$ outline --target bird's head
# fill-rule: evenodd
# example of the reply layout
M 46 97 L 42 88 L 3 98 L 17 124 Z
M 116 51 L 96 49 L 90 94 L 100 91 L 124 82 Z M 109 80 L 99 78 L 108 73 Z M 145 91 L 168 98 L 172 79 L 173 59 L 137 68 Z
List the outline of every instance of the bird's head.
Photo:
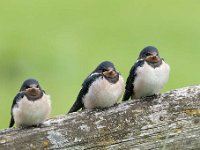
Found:
M 37 80 L 33 79 L 28 79 L 26 80 L 25 80 L 20 89 L 20 92 L 24 92 L 28 99 L 31 100 L 36 100 L 42 97 L 43 96 L 43 92 Z
M 142 59 L 150 63 L 156 63 L 160 62 L 161 59 L 159 55 L 158 49 L 152 46 L 147 46 L 149 47 L 146 47 L 141 51 L 138 59 Z
M 113 63 L 109 61 L 105 61 L 101 63 L 97 66 L 97 67 L 93 72 L 101 73 L 105 78 L 111 82 L 112 82 L 116 83 L 114 82 L 118 81 L 119 77 L 119 74 L 116 70 Z

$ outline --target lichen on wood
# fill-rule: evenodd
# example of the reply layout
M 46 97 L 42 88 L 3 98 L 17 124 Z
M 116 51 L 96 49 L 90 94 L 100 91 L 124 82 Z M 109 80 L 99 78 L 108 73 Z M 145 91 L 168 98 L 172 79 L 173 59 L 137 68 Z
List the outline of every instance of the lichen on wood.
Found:
M 0 130 L 0 149 L 66 149 L 71 149 L 75 150 L 88 149 L 94 150 L 99 149 L 106 149 L 110 150 L 123 149 L 147 150 L 152 149 L 168 149 L 177 150 L 200 149 L 200 85 L 197 85 L 175 90 L 162 94 L 153 99 L 144 99 L 131 100 L 104 110 L 94 110 L 90 111 L 88 110 L 65 115 L 50 119 L 44 123 L 41 127 L 20 129 L 21 128 L 15 128 Z

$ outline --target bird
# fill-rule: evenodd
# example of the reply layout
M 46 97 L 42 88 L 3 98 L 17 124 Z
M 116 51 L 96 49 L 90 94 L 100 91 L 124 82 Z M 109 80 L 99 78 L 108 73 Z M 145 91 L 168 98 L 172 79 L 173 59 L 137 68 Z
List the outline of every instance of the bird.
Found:
M 126 83 L 124 95 L 122 101 L 126 101 L 130 99 L 129 98 L 133 99 L 149 97 L 153 97 L 159 94 L 160 91 L 164 85 L 168 82 L 170 71 L 170 66 L 164 60 L 164 59 L 159 56 L 159 52 L 157 48 L 153 46 L 148 46 L 144 48 L 141 51 L 137 60 L 130 70 L 129 75 L 126 81 Z
M 112 62 L 108 61 L 103 61 L 103 62 L 99 64 L 96 68 L 84 81 L 82 85 L 82 87 L 78 95 L 76 100 L 71 108 L 68 113 L 76 112 L 80 109 L 102 109 L 110 107 L 116 104 L 117 104 L 117 102 L 122 96 L 124 89 L 124 82 L 123 78 L 120 74 L 115 68 L 114 64 Z
M 24 81 L 19 91 L 14 98 L 11 108 L 11 116 L 9 128 L 10 126 L 10 128 L 14 126 L 15 123 L 16 127 L 21 127 L 38 126 L 42 124 L 48 117 L 51 111 L 51 101 L 50 96 L 46 94 L 44 90 L 43 91 L 37 80 L 33 79 L 28 79 Z

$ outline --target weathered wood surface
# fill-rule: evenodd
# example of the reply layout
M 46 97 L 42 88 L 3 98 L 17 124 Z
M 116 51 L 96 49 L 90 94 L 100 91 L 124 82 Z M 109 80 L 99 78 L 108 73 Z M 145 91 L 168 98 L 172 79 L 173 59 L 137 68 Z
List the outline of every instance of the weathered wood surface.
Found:
M 19 129 L 6 129 L 0 131 L 0 149 L 8 149 L 10 150 L 15 149 L 19 150 L 24 149 L 75 149 L 79 150 L 84 149 L 92 149 L 90 150 L 105 149 L 113 150 L 120 149 L 128 149 L 143 150 L 150 149 L 177 150 L 200 149 L 200 85 L 189 87 L 176 90 L 163 94 L 157 98 L 153 99 L 132 100 L 111 108 L 105 110 L 85 111 L 62 116 L 46 121 L 43 126 L 39 128 Z

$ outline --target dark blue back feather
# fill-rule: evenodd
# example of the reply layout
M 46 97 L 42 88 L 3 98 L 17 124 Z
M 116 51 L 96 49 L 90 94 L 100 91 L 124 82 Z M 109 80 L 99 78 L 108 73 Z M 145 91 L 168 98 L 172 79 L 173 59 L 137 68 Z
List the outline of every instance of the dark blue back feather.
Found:
M 98 79 L 98 78 L 102 76 L 102 74 L 98 73 L 96 73 L 92 75 L 85 79 L 82 85 L 82 89 L 81 89 L 75 102 L 71 108 L 68 113 L 76 112 L 77 111 L 82 108 L 84 108 L 84 105 L 82 101 L 83 97 L 88 93 L 89 88 L 94 81 Z
M 125 91 L 123 98 L 122 102 L 123 101 L 127 101 L 133 94 L 134 96 L 134 86 L 133 84 L 136 77 L 137 76 L 136 71 L 138 67 L 142 67 L 144 63 L 144 60 L 138 60 L 133 66 L 130 71 L 129 74 L 129 75 L 126 82 Z
M 11 108 L 11 116 L 9 128 L 13 126 L 15 122 L 14 121 L 13 115 L 12 111 L 13 109 L 17 104 L 24 96 L 24 94 L 25 93 L 21 92 L 17 94 L 14 98 Z

